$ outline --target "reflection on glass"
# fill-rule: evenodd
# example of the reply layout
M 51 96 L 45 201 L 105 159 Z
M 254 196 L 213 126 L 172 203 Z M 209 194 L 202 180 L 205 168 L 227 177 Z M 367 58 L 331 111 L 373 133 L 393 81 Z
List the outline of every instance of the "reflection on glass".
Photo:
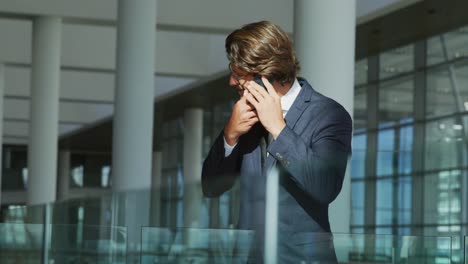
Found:
M 127 232 L 125 227 L 94 226 L 58 225 L 51 225 L 51 234 L 50 243 L 47 263 L 117 263 L 122 264 L 126 263 L 127 253 Z
M 24 224 L 0 223 L 0 263 L 24 263 L 39 264 L 41 263 L 41 259 L 43 244 L 42 236 L 43 232 L 43 226 L 40 224 Z
M 368 125 L 367 124 L 368 115 L 367 108 L 367 93 L 368 89 L 367 87 L 363 87 L 355 90 L 354 103 L 354 109 L 353 124 L 355 131 L 360 131 L 366 129 Z
M 352 208 L 351 211 L 351 226 L 360 226 L 364 225 L 365 209 L 365 186 L 366 182 L 364 181 L 365 173 L 365 163 L 367 139 L 367 134 L 361 134 L 359 135 L 355 135 L 352 142 L 353 153 L 351 157 L 351 178 L 352 176 L 351 195 Z
M 2 159 L 1 163 L 2 167 L 1 178 L 1 187 L 2 191 L 14 191 L 25 190 L 27 183 L 27 150 L 25 147 L 9 146 L 4 146 L 2 149 Z
M 181 118 L 177 118 L 163 123 L 161 141 L 163 153 L 162 158 L 162 178 L 161 180 L 166 191 L 161 193 L 163 216 L 163 224 L 167 226 L 180 226 L 183 222 L 183 209 L 182 205 L 183 201 L 183 180 L 182 176 L 183 166 L 183 123 Z
M 70 173 L 70 188 L 105 188 L 110 187 L 111 181 L 111 168 L 110 166 L 112 157 L 110 153 L 97 153 L 88 152 L 84 153 L 72 153 L 70 159 L 71 168 Z
M 392 225 L 394 217 L 397 218 L 393 214 L 393 202 L 394 192 L 393 179 L 381 179 L 383 180 L 378 180 L 376 184 L 377 190 L 376 209 L 375 214 L 376 212 L 376 226 L 383 225 Z M 383 234 L 391 234 L 391 230 L 390 232 L 383 232 Z
M 352 191 L 351 189 L 352 197 L 351 199 L 352 203 L 352 214 L 351 225 L 356 226 L 360 226 L 364 225 L 365 209 L 364 211 L 365 205 L 365 182 L 363 181 L 355 181 L 353 182 L 352 183 Z
M 428 117 L 457 113 L 462 113 L 468 111 L 468 65 L 465 61 L 452 65 L 441 67 L 428 71 L 427 76 L 427 94 L 426 92 L 427 104 L 426 113 Z
M 467 256 L 468 252 L 468 236 L 464 236 L 463 238 L 464 244 L 464 254 L 465 252 L 464 256 Z M 468 260 L 468 259 L 465 258 L 465 264 Z
M 347 234 L 333 234 L 333 236 L 326 234 L 314 233 L 315 239 L 309 243 L 302 245 L 304 258 L 303 263 L 323 263 L 319 261 L 315 262 L 316 258 L 309 252 L 314 252 L 313 248 L 325 248 L 329 247 L 334 249 L 336 253 L 338 263 L 409 263 L 414 264 L 431 263 L 450 264 L 452 241 L 450 237 L 428 237 L 406 236 L 377 235 Z
M 412 201 L 412 177 L 402 177 L 398 179 L 398 187 L 397 185 L 398 191 L 397 204 L 398 208 L 397 219 L 397 225 L 411 225 Z M 409 235 L 409 228 L 403 229 L 400 228 L 398 234 L 403 235 Z
M 82 187 L 83 187 L 83 166 L 80 166 L 72 168 L 72 175 L 73 183 L 72 181 L 73 186 Z
M 385 129 L 387 130 L 382 130 L 378 132 L 377 168 L 377 176 L 393 175 L 394 163 L 395 139 L 395 129 Z
M 358 135 L 354 135 L 352 143 L 352 147 L 353 151 L 351 158 L 351 175 L 352 179 L 357 179 L 366 177 L 365 176 L 365 169 L 366 155 L 367 135 L 365 134 L 360 134 Z
M 103 166 L 101 172 L 102 177 L 101 178 L 101 186 L 105 188 L 105 187 L 109 187 L 110 181 L 110 177 L 111 167 L 109 166 Z
M 357 61 L 355 64 L 355 78 L 354 76 L 356 86 L 361 85 L 367 83 L 368 66 L 368 62 L 367 59 L 368 58 Z
M 414 70 L 414 45 L 411 45 L 400 47 L 380 54 L 380 71 L 379 75 L 380 79 L 384 79 L 390 77 L 404 73 L 409 72 Z
M 468 42 L 468 26 L 466 26 L 428 39 L 427 44 L 427 64 L 430 65 L 441 63 L 460 58 L 468 56 L 468 46 L 466 45 Z
M 247 263 L 249 257 L 253 250 L 253 240 L 254 232 L 247 230 L 209 229 L 181 228 L 177 229 L 162 228 L 142 227 L 142 248 L 141 257 L 142 263 Z
M 81 228 L 75 225 L 48 225 L 51 230 L 47 238 L 44 238 L 44 225 L 40 224 L 32 224 L 0 223 L 0 263 L 43 263 L 42 258 L 47 257 L 44 263 L 125 263 L 126 257 L 127 236 L 125 227 L 89 226 L 84 226 Z M 50 240 L 50 244 L 43 243 Z M 77 241 L 77 237 L 82 238 Z
M 380 84 L 379 97 L 379 126 L 381 127 L 390 125 L 396 123 L 409 123 L 414 117 L 414 83 L 413 76 L 383 82 Z
M 407 126 L 400 127 L 399 147 L 398 154 L 398 174 L 408 174 L 412 172 L 412 166 L 413 144 L 413 128 L 412 124 Z
M 463 134 L 463 129 L 460 129 L 460 123 L 454 118 L 448 118 L 426 123 L 425 155 L 425 169 L 428 170 L 451 168 L 462 166 L 466 162 L 463 155 L 466 155 L 466 145 Z

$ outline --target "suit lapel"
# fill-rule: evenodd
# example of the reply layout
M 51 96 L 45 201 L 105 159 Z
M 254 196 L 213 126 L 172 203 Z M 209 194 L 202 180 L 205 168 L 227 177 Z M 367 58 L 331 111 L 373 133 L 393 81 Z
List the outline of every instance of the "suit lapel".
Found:
M 303 79 L 299 79 L 299 82 L 302 88 L 300 92 L 291 107 L 288 111 L 285 117 L 286 124 L 290 129 L 294 130 L 295 125 L 304 112 L 311 100 L 313 90 L 309 83 Z M 267 172 L 271 168 L 276 164 L 276 159 L 270 155 L 266 159 L 265 167 Z
M 285 118 L 286 123 L 289 128 L 294 129 L 295 125 L 303 113 L 311 99 L 312 93 L 312 87 L 304 80 L 300 79 L 300 82 L 302 89 L 289 110 L 286 115 Z

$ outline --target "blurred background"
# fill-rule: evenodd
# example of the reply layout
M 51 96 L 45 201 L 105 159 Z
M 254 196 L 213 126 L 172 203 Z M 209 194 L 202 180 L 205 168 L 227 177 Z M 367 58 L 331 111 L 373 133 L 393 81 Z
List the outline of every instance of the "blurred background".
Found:
M 0 0 L 0 123 L 2 150 L 0 230 L 3 261 L 11 260 L 28 245 L 29 252 L 42 261 L 55 258 L 55 263 L 86 263 L 83 259 L 75 258 L 74 262 L 59 258 L 71 254 L 70 248 L 102 252 L 96 260 L 87 263 L 162 263 L 146 259 L 140 250 L 154 250 L 147 244 L 164 242 L 150 238 L 175 235 L 180 228 L 235 230 L 240 199 L 238 186 L 216 199 L 202 199 L 200 188 L 201 163 L 229 117 L 238 95 L 228 87 L 229 71 L 224 49 L 224 38 L 233 30 L 247 23 L 268 19 L 287 31 L 294 41 L 302 68 L 300 75 L 306 77 L 316 90 L 337 100 L 352 114 L 354 122 L 353 153 L 343 191 L 331 208 L 332 230 L 348 241 L 357 242 L 367 254 L 378 248 L 406 248 L 410 236 L 419 241 L 436 241 L 422 246 L 418 254 L 429 254 L 422 263 L 464 263 L 468 218 L 468 28 L 468 1 L 404 0 L 297 0 L 293 1 L 271 0 L 239 1 L 127 0 Z M 361 258 L 347 249 L 346 260 Z M 237 230 L 246 242 L 251 234 Z

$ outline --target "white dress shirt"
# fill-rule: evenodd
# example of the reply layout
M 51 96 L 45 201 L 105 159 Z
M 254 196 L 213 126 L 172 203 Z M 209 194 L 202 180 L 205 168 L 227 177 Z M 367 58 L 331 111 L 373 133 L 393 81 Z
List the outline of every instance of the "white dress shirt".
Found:
M 284 118 L 294 102 L 298 95 L 302 87 L 300 85 L 297 79 L 296 79 L 293 84 L 292 86 L 286 94 L 280 98 L 281 102 L 281 106 L 283 114 L 283 118 Z M 227 143 L 225 138 L 223 137 L 224 138 L 224 142 L 225 156 L 226 157 L 230 155 L 237 144 L 233 146 L 231 146 Z

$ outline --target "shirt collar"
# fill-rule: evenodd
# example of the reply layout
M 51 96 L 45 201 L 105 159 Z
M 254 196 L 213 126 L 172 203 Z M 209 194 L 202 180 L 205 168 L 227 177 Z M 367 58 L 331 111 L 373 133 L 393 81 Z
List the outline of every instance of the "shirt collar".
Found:
M 294 83 L 285 95 L 281 97 L 281 102 L 282 110 L 283 112 L 287 112 L 291 107 L 298 95 L 301 89 L 302 88 L 297 79 L 295 79 Z

